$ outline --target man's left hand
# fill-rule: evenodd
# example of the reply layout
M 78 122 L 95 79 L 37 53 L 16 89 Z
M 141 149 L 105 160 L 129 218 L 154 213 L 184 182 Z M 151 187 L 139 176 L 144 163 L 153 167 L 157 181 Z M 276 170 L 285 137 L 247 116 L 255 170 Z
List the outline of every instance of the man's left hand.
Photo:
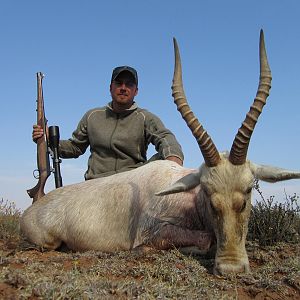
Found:
M 183 162 L 179 157 L 175 156 L 170 156 L 165 159 L 167 160 L 174 161 L 175 162 L 181 166 L 183 165 Z

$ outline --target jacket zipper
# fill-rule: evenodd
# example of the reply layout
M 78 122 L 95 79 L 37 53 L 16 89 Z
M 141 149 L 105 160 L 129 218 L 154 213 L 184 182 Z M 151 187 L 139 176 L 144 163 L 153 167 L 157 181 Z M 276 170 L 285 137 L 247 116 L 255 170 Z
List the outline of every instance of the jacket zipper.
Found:
M 112 144 L 112 142 L 113 136 L 117 128 L 119 119 L 119 115 L 117 114 L 116 122 L 115 127 L 111 135 L 110 142 L 110 146 L 112 151 L 113 151 Z M 117 155 L 115 152 L 115 162 L 114 171 L 117 171 Z

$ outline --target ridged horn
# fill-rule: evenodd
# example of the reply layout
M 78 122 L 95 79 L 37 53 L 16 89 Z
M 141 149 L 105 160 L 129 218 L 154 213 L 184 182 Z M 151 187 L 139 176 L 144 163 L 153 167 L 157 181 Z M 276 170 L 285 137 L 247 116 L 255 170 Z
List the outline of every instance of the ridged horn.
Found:
M 238 131 L 233 142 L 229 157 L 230 162 L 235 165 L 239 165 L 243 164 L 246 160 L 247 152 L 251 137 L 255 126 L 264 106 L 269 95 L 269 91 L 271 87 L 271 82 L 272 78 L 271 73 L 268 62 L 265 47 L 263 29 L 260 32 L 260 43 L 259 47 L 260 65 L 260 75 L 259 84 L 256 96 L 253 103 L 248 112 L 244 121 Z
M 183 119 L 184 119 L 197 141 L 205 162 L 207 166 L 212 167 L 217 166 L 220 160 L 220 156 L 218 151 L 212 140 L 206 131 L 194 115 L 189 106 L 184 92 L 182 80 L 182 72 L 180 55 L 178 45 L 175 37 L 173 40 L 174 44 L 175 60 L 174 74 L 173 78 L 172 91 L 172 95 L 178 111 L 180 112 Z

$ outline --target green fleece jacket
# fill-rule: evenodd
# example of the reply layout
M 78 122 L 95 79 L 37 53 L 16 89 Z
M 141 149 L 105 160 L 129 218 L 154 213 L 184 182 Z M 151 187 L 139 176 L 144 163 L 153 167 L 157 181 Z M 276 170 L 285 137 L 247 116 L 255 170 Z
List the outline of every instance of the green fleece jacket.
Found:
M 89 145 L 91 154 L 88 160 L 88 168 L 85 174 L 85 180 L 106 176 L 125 171 L 141 166 L 147 162 L 146 152 L 149 144 L 153 144 L 160 158 L 164 159 L 170 156 L 175 156 L 183 160 L 183 154 L 181 148 L 174 135 L 166 128 L 158 117 L 146 110 L 139 108 L 135 102 L 131 108 L 122 113 L 115 113 L 112 109 L 111 102 L 107 106 L 100 108 L 95 108 L 88 111 L 82 118 L 73 134 L 71 139 L 67 140 L 61 140 L 59 146 L 59 154 L 61 158 L 76 158 L 84 153 Z

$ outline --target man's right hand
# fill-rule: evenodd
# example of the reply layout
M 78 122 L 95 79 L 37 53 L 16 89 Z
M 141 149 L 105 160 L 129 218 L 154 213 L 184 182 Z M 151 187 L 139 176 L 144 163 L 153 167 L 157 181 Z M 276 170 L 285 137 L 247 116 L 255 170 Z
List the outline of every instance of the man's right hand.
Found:
M 32 140 L 36 143 L 39 138 L 43 136 L 44 132 L 43 133 L 43 128 L 41 126 L 37 125 L 33 125 L 32 138 Z M 48 137 L 48 125 L 46 128 L 46 133 Z

